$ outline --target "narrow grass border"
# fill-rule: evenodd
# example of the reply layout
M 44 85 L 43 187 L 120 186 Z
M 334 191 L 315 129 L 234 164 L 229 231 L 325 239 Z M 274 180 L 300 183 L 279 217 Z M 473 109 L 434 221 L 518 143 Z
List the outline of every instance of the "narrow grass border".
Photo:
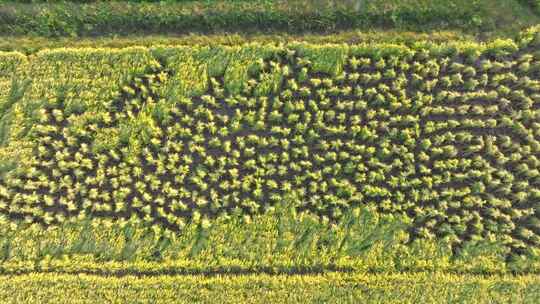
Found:
M 99 277 L 90 275 L 40 274 L 32 274 L 0 277 L 0 302 L 5 303 L 74 303 L 96 303 L 100 302 L 123 303 L 369 303 L 535 303 L 540 296 L 540 276 L 496 276 L 484 277 L 465 275 L 452 275 L 440 273 L 394 274 L 332 273 L 313 275 L 281 275 L 275 276 L 263 274 L 232 276 L 189 276 L 127 277 Z
M 472 2 L 465 0 L 424 2 L 402 0 L 398 1 L 378 0 L 364 2 L 359 7 L 355 1 L 254 0 L 256 1 L 229 1 L 151 2 L 139 3 L 128 1 L 101 1 L 85 3 L 62 1 L 23 3 L 16 1 L 0 1 L 0 35 L 35 35 L 49 37 L 62 37 L 165 33 L 268 32 L 284 32 L 293 33 L 316 32 L 332 33 L 340 30 L 361 29 L 402 29 L 423 32 L 427 30 L 461 30 L 471 32 L 481 36 L 513 32 L 540 22 L 540 14 L 525 4 L 517 0 L 481 0 Z

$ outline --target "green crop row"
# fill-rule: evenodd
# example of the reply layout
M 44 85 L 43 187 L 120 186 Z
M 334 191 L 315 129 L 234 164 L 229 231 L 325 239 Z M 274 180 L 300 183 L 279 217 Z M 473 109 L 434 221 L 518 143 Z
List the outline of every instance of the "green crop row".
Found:
M 103 277 L 84 275 L 36 274 L 3 277 L 0 281 L 0 300 L 4 303 L 73 303 L 73 298 L 85 303 L 104 302 L 159 303 L 307 303 L 474 303 L 536 303 L 540 295 L 538 276 L 508 277 L 492 277 L 460 276 L 435 273 L 369 275 L 360 273 L 329 273 L 318 275 L 279 276 L 258 275 L 218 276 L 206 277 L 202 276 L 116 277 Z
M 529 6 L 538 13 L 540 14 L 540 1 L 538 0 L 521 0 L 521 2 Z
M 174 37 L 163 35 L 134 35 L 118 37 L 103 37 L 81 38 L 65 37 L 54 39 L 43 37 L 12 37 L 4 37 L 0 44 L 0 51 L 8 52 L 17 51 L 27 55 L 34 54 L 41 50 L 70 47 L 71 48 L 122 48 L 138 46 L 153 47 L 157 45 L 178 46 L 233 46 L 254 43 L 269 44 L 303 42 L 313 44 L 344 44 L 378 43 L 399 44 L 411 46 L 423 42 L 439 43 L 476 41 L 473 36 L 455 32 L 433 32 L 419 33 L 403 31 L 377 31 L 363 32 L 351 30 L 352 31 L 343 31 L 337 34 L 288 34 L 284 33 L 274 34 L 258 34 L 254 35 L 240 34 L 196 34 Z
M 465 43 L 400 45 L 311 45 L 307 44 L 271 45 L 249 44 L 238 47 L 169 47 L 113 49 L 48 49 L 27 57 L 19 53 L 1 53 L 0 71 L 3 142 L 0 152 L 3 174 L 0 186 L 0 212 L 10 220 L 55 227 L 75 219 L 111 218 L 117 220 L 135 218 L 150 226 L 181 234 L 190 224 L 208 227 L 217 220 L 238 216 L 249 218 L 276 210 L 282 203 L 331 227 L 353 209 L 373 204 L 379 213 L 406 216 L 408 240 L 437 239 L 450 244 L 454 253 L 483 240 L 500 244 L 514 254 L 526 254 L 540 246 L 540 159 L 540 60 L 538 31 L 532 28 L 517 41 L 501 40 L 488 44 Z
M 275 211 L 247 218 L 241 215 L 218 219 L 207 225 L 192 224 L 185 227 L 181 233 L 173 233 L 158 226 L 149 227 L 136 218 L 127 220 L 95 219 L 80 221 L 73 219 L 63 224 L 45 228 L 36 224 L 30 225 L 16 224 L 4 218 L 0 224 L 0 274 L 19 274 L 36 272 L 81 273 L 118 276 L 128 274 L 137 275 L 236 274 L 249 273 L 288 274 L 312 274 L 330 271 L 379 273 L 432 271 L 471 274 L 540 273 L 540 252 L 532 247 L 525 256 L 507 260 L 508 248 L 499 242 L 481 241 L 467 244 L 457 256 L 453 254 L 451 244 L 432 240 L 417 240 L 407 244 L 408 237 L 402 228 L 409 222 L 402 216 L 390 216 L 377 213 L 373 207 L 354 210 L 333 225 L 322 223 L 312 216 L 297 214 L 294 209 L 278 207 Z
M 491 33 L 514 33 L 525 27 L 538 23 L 540 18 L 515 0 L 494 1 L 490 0 L 468 1 L 464 0 L 444 1 L 438 0 L 424 1 L 410 0 L 330 1 L 326 0 L 308 1 L 192 1 L 186 2 L 168 1 L 156 3 L 135 3 L 131 1 L 101 1 L 85 3 L 54 1 L 28 4 L 8 1 L 0 2 L 0 35 L 35 35 L 48 37 L 67 36 L 91 36 L 151 33 L 163 34 L 233 32 L 287 32 L 291 33 L 318 32 L 332 33 L 338 30 L 388 28 L 418 31 L 435 30 L 464 30 L 483 35 Z

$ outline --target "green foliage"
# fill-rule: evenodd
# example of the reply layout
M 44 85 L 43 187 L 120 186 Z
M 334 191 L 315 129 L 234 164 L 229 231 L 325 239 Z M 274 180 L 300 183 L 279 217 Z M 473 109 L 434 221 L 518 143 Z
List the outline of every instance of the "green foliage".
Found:
M 14 104 L 20 101 L 24 95 L 31 82 L 29 78 L 22 81 L 18 80 L 17 78 L 13 78 L 10 91 L 5 100 L 0 105 L 0 145 L 5 145 L 9 137 L 9 128 L 13 118 L 13 112 L 12 108 Z
M 67 37 L 138 33 L 148 33 L 237 32 L 333 32 L 337 30 L 352 29 L 394 28 L 416 31 L 424 31 L 428 29 L 453 29 L 464 30 L 484 35 L 490 32 L 507 31 L 514 32 L 538 22 L 538 16 L 528 12 L 515 0 L 505 0 L 494 3 L 490 0 L 469 1 L 465 0 L 444 1 L 388 0 L 353 1 L 318 0 L 312 1 L 258 0 L 254 1 L 161 1 L 157 4 L 153 1 L 52 1 L 39 1 L 29 4 L 7 1 L 0 3 L 0 34 L 11 35 L 29 34 L 50 37 Z
M 296 214 L 293 207 L 280 206 L 274 210 L 248 219 L 241 214 L 217 219 L 211 222 L 186 225 L 181 233 L 172 233 L 157 226 L 150 227 L 136 217 L 118 220 L 102 219 L 71 220 L 63 224 L 44 228 L 38 225 L 17 224 L 3 220 L 0 226 L 0 272 L 7 274 L 26 272 L 92 273 L 105 275 L 134 274 L 160 275 L 169 274 L 191 274 L 260 272 L 278 274 L 309 273 L 332 269 L 345 272 L 382 272 L 386 273 L 407 271 L 414 272 L 426 271 L 487 274 L 502 274 L 510 270 L 516 273 L 537 273 L 540 269 L 538 252 L 532 249 L 524 256 L 505 262 L 507 249 L 502 242 L 479 241 L 464 247 L 458 255 L 454 255 L 446 242 L 417 240 L 405 245 L 408 235 L 398 228 L 407 223 L 405 218 L 380 214 L 372 208 L 361 208 L 346 214 L 340 222 L 330 226 L 310 216 Z
M 519 1 L 526 5 L 530 7 L 538 14 L 540 14 L 540 1 L 538 0 L 521 0 Z

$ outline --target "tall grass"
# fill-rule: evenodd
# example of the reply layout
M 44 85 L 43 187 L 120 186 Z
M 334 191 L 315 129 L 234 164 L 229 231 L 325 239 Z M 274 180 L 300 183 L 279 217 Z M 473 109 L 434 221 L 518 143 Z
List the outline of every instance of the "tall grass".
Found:
M 139 3 L 131 1 L 102 1 L 85 3 L 67 2 L 24 3 L 10 2 L 0 2 L 0 33 L 6 35 L 35 35 L 49 37 L 62 37 L 165 33 L 170 34 L 232 32 L 284 32 L 293 33 L 316 32 L 331 33 L 340 30 L 362 29 L 399 29 L 416 31 L 437 30 L 462 30 L 477 33 L 515 31 L 538 22 L 539 17 L 519 9 L 516 0 L 503 0 L 504 5 L 490 0 L 471 1 L 461 0 L 453 1 L 431 0 L 384 1 L 380 0 L 351 0 L 331 1 L 327 0 L 307 1 L 281 1 L 168 1 L 157 3 Z M 513 22 L 498 16 L 507 16 L 513 18 Z
M 406 244 L 408 237 L 404 230 L 407 224 L 406 218 L 378 214 L 370 206 L 347 213 L 339 223 L 325 223 L 307 214 L 296 214 L 293 209 L 282 206 L 273 211 L 249 219 L 239 216 L 218 219 L 209 226 L 189 225 L 180 233 L 172 233 L 155 226 L 149 227 L 133 219 L 121 221 L 103 220 L 82 221 L 73 220 L 62 225 L 46 228 L 36 225 L 18 224 L 4 219 L 0 225 L 0 272 L 5 273 L 40 271 L 111 274 L 126 273 L 160 274 L 233 273 L 261 272 L 272 273 L 315 273 L 333 270 L 344 271 L 394 272 L 441 271 L 473 273 L 539 272 L 540 264 L 538 252 L 531 251 L 530 257 L 515 257 L 511 264 L 505 261 L 506 249 L 496 243 L 478 243 L 465 246 L 459 256 L 452 256 L 451 248 L 441 241 L 418 240 L 410 244 Z

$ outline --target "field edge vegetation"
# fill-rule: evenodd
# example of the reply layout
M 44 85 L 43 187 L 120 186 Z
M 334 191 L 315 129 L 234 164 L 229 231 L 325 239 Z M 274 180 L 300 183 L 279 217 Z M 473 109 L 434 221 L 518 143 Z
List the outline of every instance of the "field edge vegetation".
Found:
M 515 303 L 534 304 L 540 296 L 540 280 L 538 276 L 461 276 L 437 273 L 403 274 L 361 274 L 328 273 L 319 275 L 272 276 L 263 274 L 231 276 L 223 275 L 212 276 L 100 277 L 89 275 L 35 274 L 0 277 L 0 300 L 4 303 L 31 303 L 49 301 L 56 303 L 72 303 L 73 299 L 91 302 L 107 300 L 113 302 L 192 303 L 284 303 L 329 303 L 382 303 L 460 303 L 473 301 L 480 304 L 486 303 Z
M 78 3 L 60 1 L 25 3 L 18 1 L 0 1 L 0 33 L 4 35 L 33 35 L 49 37 L 57 37 L 92 36 L 159 33 L 175 33 L 264 32 L 287 32 L 292 33 L 315 32 L 331 32 L 354 29 L 398 29 L 422 32 L 428 30 L 457 30 L 473 33 L 479 36 L 492 36 L 507 35 L 539 22 L 540 17 L 529 5 L 538 5 L 532 1 L 504 0 L 496 1 L 485 0 L 429 1 L 402 0 L 340 1 L 320 0 L 316 1 L 264 1 L 168 1 L 157 3 L 148 2 L 138 3 L 131 1 L 105 1 Z

